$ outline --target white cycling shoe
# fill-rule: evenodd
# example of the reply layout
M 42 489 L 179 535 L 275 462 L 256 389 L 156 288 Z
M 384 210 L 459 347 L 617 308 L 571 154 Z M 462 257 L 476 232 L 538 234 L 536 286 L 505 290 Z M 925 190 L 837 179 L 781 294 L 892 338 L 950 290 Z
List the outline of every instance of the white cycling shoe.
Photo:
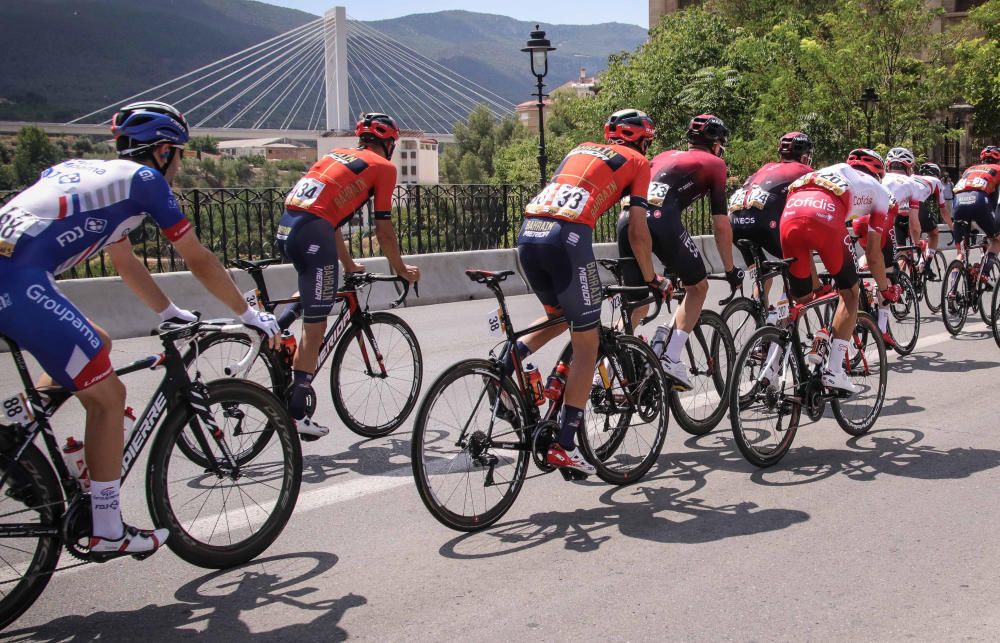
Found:
M 308 416 L 298 420 L 294 420 L 296 430 L 303 441 L 314 441 L 329 434 L 329 429 L 326 427 L 317 423 Z
M 851 380 L 846 371 L 842 371 L 835 373 L 829 370 L 824 370 L 822 377 L 822 384 L 829 389 L 835 389 L 853 395 L 857 394 L 859 390 Z
M 90 553 L 90 559 L 95 562 L 104 562 L 123 556 L 132 556 L 138 559 L 143 559 L 156 552 L 167 539 L 170 533 L 168 529 L 162 528 L 149 530 L 139 529 L 123 523 L 123 536 L 116 540 L 99 537 L 91 537 L 89 545 Z
M 674 390 L 683 391 L 687 391 L 693 388 L 688 367 L 681 361 L 675 362 L 664 356 L 660 361 L 665 374 L 672 381 Z

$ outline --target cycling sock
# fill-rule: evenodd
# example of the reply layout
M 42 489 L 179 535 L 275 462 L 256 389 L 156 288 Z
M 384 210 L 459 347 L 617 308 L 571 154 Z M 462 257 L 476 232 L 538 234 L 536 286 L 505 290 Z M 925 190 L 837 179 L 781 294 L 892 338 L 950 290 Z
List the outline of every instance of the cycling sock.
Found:
M 278 317 L 278 325 L 283 330 L 288 329 L 294 321 L 295 321 L 302 315 L 302 307 L 301 303 L 296 303 L 287 307 L 283 313 Z
M 288 408 L 289 412 L 293 419 L 300 420 L 304 418 L 306 414 L 307 397 L 312 392 L 311 381 L 313 375 L 305 371 L 293 370 L 293 385 L 289 394 Z
M 880 306 L 878 310 L 878 325 L 879 329 L 882 333 L 886 333 L 889 317 L 889 307 L 882 307 Z
M 119 497 L 120 487 L 120 479 L 104 482 L 91 480 L 90 492 L 91 496 L 92 525 L 92 536 L 110 540 L 122 539 L 124 527 L 122 519 Z
M 992 266 L 996 263 L 997 259 L 997 254 L 992 252 L 986 252 L 986 258 L 983 269 L 983 274 L 989 275 Z
M 560 425 L 559 442 L 562 447 L 567 450 L 571 450 L 575 448 L 575 437 L 578 430 L 582 426 L 584 413 L 583 409 L 567 405 L 564 405 L 561 410 Z
M 828 370 L 833 373 L 841 373 L 844 369 L 844 364 L 849 345 L 848 341 L 834 338 L 831 343 L 831 351 L 828 366 Z
M 514 373 L 513 351 L 507 350 L 504 355 L 501 362 L 503 374 L 506 376 L 510 376 Z M 516 348 L 520 359 L 523 360 L 533 352 L 531 350 L 523 341 L 519 340 L 516 343 Z
M 680 354 L 687 340 L 689 333 L 673 327 L 670 337 L 665 355 L 670 361 L 675 362 L 680 361 Z

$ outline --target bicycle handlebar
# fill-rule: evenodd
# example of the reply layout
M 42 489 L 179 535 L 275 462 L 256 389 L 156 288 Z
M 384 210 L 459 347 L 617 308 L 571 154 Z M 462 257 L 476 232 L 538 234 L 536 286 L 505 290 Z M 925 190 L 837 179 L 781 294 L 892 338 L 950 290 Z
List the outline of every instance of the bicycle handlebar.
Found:
M 613 295 L 617 294 L 626 295 L 646 295 L 646 298 L 638 301 L 625 303 L 622 307 L 628 309 L 627 315 L 632 309 L 654 302 L 655 306 L 653 312 L 642 319 L 639 325 L 644 325 L 658 316 L 662 308 L 664 299 L 661 292 L 649 286 L 631 286 L 609 285 L 604 287 L 604 291 L 606 295 Z
M 362 285 L 367 285 L 376 282 L 394 282 L 402 284 L 403 292 L 390 305 L 390 309 L 395 309 L 404 303 L 407 298 L 411 285 L 409 281 L 402 276 L 376 273 L 345 273 L 345 286 L 349 288 L 356 288 Z M 419 291 L 418 284 L 416 281 L 413 285 L 415 295 L 419 298 Z

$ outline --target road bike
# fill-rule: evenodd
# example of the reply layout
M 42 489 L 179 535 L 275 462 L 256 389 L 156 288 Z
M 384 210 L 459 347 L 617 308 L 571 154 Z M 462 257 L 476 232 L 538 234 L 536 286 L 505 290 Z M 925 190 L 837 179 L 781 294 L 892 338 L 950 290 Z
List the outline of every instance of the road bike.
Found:
M 492 525 L 510 509 L 526 478 L 530 458 L 544 475 L 556 469 L 545 460 L 548 448 L 557 438 L 562 391 L 554 393 L 545 411 L 540 382 L 534 383 L 514 351 L 514 376 L 503 374 L 502 358 L 527 333 L 567 323 L 563 316 L 515 332 L 500 284 L 515 271 L 465 270 L 470 279 L 491 289 L 500 307 L 488 317 L 489 331 L 501 341 L 487 359 L 464 359 L 445 370 L 430 387 L 417 412 L 412 439 L 412 467 L 419 495 L 430 513 L 445 526 L 462 531 L 473 531 Z M 668 428 L 667 383 L 652 348 L 639 339 L 601 325 L 598 358 L 599 381 L 593 385 L 585 411 L 585 424 L 577 434 L 578 446 L 604 482 L 620 485 L 638 481 L 653 466 L 662 448 Z M 604 286 L 603 297 L 619 294 L 649 294 L 647 287 Z M 565 350 L 548 381 L 573 365 Z M 563 475 L 572 478 L 574 473 L 562 468 Z M 658 297 L 655 316 L 659 311 L 662 300 Z
M 897 246 L 894 260 L 899 269 L 909 277 L 919 301 L 923 302 L 931 312 L 936 314 L 941 311 L 941 299 L 939 294 L 943 277 L 946 273 L 946 263 L 942 252 L 937 252 L 930 258 L 925 261 L 925 270 L 920 270 L 920 263 L 925 247 L 925 242 L 921 241 L 918 245 Z
M 336 295 L 341 308 L 326 334 L 320 349 L 316 372 L 320 371 L 331 356 L 330 396 L 338 415 L 350 430 L 364 437 L 373 438 L 390 434 L 406 420 L 416 404 L 422 383 L 423 369 L 422 353 L 415 333 L 405 321 L 389 311 L 369 312 L 370 286 L 378 281 L 402 285 L 402 292 L 391 305 L 393 309 L 404 303 L 409 293 L 409 281 L 398 276 L 369 273 L 346 273 L 344 277 L 344 286 Z M 265 345 L 256 353 L 249 350 L 253 343 L 249 334 L 206 334 L 184 357 L 189 366 L 197 358 L 199 368 L 217 377 L 240 377 L 263 383 L 284 400 L 293 382 L 292 363 L 295 347 L 294 337 L 287 335 L 278 350 Z M 291 305 L 299 302 L 299 298 L 270 299 L 263 273 L 265 267 L 280 262 L 276 258 L 257 261 L 233 260 L 230 265 L 245 270 L 254 281 L 257 288 L 247 294 L 248 301 L 272 313 L 281 305 Z M 307 398 L 307 416 L 312 416 L 316 406 L 315 394 Z
M 726 391 L 733 363 L 737 354 L 731 333 L 720 315 L 713 311 L 703 309 L 683 349 L 683 359 L 687 365 L 692 385 L 691 390 L 681 390 L 670 386 L 669 395 L 670 407 L 676 420 L 683 430 L 692 435 L 703 435 L 710 432 L 722 421 L 728 407 Z M 613 299 L 613 309 L 621 312 L 620 318 L 625 334 L 635 335 L 630 312 L 652 300 L 629 302 L 622 296 Z M 598 262 L 614 276 L 620 285 L 624 284 L 622 268 L 626 262 L 634 262 L 634 258 L 622 259 L 603 259 Z M 669 311 L 672 301 L 681 302 L 685 295 L 684 284 L 674 275 L 665 275 L 673 285 L 666 303 Z M 709 279 L 725 280 L 725 276 L 709 275 Z M 670 332 L 663 339 L 664 347 L 669 344 L 670 336 Z M 617 318 L 612 318 L 612 327 L 617 322 Z
M 978 311 L 983 321 L 988 325 L 993 325 L 992 300 L 996 296 L 986 294 L 996 291 L 1000 270 L 995 261 L 987 273 L 983 272 L 987 256 L 986 251 L 990 242 L 984 235 L 981 242 L 977 242 L 978 232 L 970 230 L 971 223 L 967 221 L 955 221 L 956 236 L 963 237 L 958 249 L 963 258 L 950 261 L 942 283 L 942 292 L 941 296 L 943 321 L 948 332 L 954 336 L 960 332 L 967 320 L 969 310 Z M 979 249 L 982 255 L 976 265 L 970 262 L 971 249 Z M 965 235 L 958 231 L 961 226 L 965 228 Z M 991 305 L 985 303 L 989 296 Z
M 171 530 L 166 545 L 184 560 L 198 567 L 222 569 L 246 563 L 267 549 L 282 532 L 295 506 L 302 475 L 301 449 L 292 422 L 280 401 L 268 389 L 244 380 L 228 379 L 203 382 L 199 375 L 189 376 L 176 344 L 205 333 L 244 333 L 246 327 L 199 322 L 180 326 L 165 326 L 160 336 L 164 351 L 115 370 L 120 377 L 144 370 L 163 370 L 163 379 L 125 440 L 121 477 L 124 484 L 149 440 L 153 441 L 146 465 L 146 498 L 153 524 Z M 50 420 L 73 394 L 59 387 L 37 389 L 32 383 L 23 354 L 15 343 L 6 338 L 25 391 L 2 402 L 7 423 L 0 426 L 0 559 L 5 563 L 0 574 L 0 627 L 6 626 L 33 605 L 57 568 L 62 549 L 83 562 L 102 560 L 90 554 L 91 517 L 90 496 L 63 460 Z M 262 431 L 272 436 L 261 449 L 248 448 Z M 186 440 L 197 446 L 194 460 L 180 446 Z
M 729 391 L 730 418 L 735 442 L 745 458 L 756 466 L 765 467 L 775 464 L 788 452 L 798 428 L 803 410 L 814 423 L 822 418 L 828 403 L 840 427 L 850 435 L 862 435 L 874 425 L 884 405 L 887 375 L 886 349 L 874 318 L 860 311 L 845 360 L 845 370 L 859 389 L 859 394 L 847 397 L 841 392 L 827 389 L 821 382 L 823 365 L 809 366 L 804 358 L 808 348 L 799 325 L 809 312 L 825 309 L 821 316 L 830 315 L 839 295 L 832 291 L 805 304 L 794 303 L 787 309 L 779 309 L 777 324 L 764 326 L 756 330 L 744 346 L 737 358 Z M 767 278 L 780 275 L 788 293 L 788 266 L 794 259 L 762 263 Z
M 754 259 L 754 265 L 744 271 L 754 285 L 752 297 L 747 297 L 744 292 L 742 283 L 719 303 L 723 308 L 721 316 L 731 334 L 736 352 L 741 350 L 746 341 L 756 329 L 768 322 L 768 316 L 774 317 L 775 306 L 768 306 L 765 284 L 766 279 L 762 279 L 760 268 L 766 260 L 761 247 L 747 239 L 736 240 L 735 245 L 749 253 Z M 738 290 L 740 296 L 735 296 Z

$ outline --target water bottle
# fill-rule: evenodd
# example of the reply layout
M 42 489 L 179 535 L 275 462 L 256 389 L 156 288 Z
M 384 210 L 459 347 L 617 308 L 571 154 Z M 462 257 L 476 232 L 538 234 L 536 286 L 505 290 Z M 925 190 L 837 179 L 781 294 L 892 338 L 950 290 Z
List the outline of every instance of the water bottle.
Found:
M 767 314 L 766 319 L 766 325 L 775 326 L 778 320 L 778 314 L 776 309 L 773 305 L 769 305 Z
M 545 400 L 540 372 L 533 364 L 529 363 L 525 365 L 524 375 L 528 391 L 532 401 L 538 406 L 544 405 Z
M 284 330 L 282 333 L 282 337 L 281 342 L 283 359 L 288 366 L 291 366 L 293 360 L 297 349 L 297 343 L 294 335 L 289 330 Z
M 557 363 L 553 372 L 549 378 L 544 393 L 545 398 L 552 400 L 556 400 L 560 398 L 564 390 L 569 371 L 569 367 L 565 362 L 561 361 Z
M 74 476 L 85 491 L 89 490 L 90 484 L 89 475 L 84 456 L 84 442 L 78 441 L 73 437 L 69 437 L 66 443 L 62 448 L 62 455 L 65 463 L 70 473 Z
M 666 350 L 666 344 L 670 329 L 666 324 L 662 324 L 657 327 L 657 329 L 651 341 L 651 347 L 658 358 L 662 357 Z

